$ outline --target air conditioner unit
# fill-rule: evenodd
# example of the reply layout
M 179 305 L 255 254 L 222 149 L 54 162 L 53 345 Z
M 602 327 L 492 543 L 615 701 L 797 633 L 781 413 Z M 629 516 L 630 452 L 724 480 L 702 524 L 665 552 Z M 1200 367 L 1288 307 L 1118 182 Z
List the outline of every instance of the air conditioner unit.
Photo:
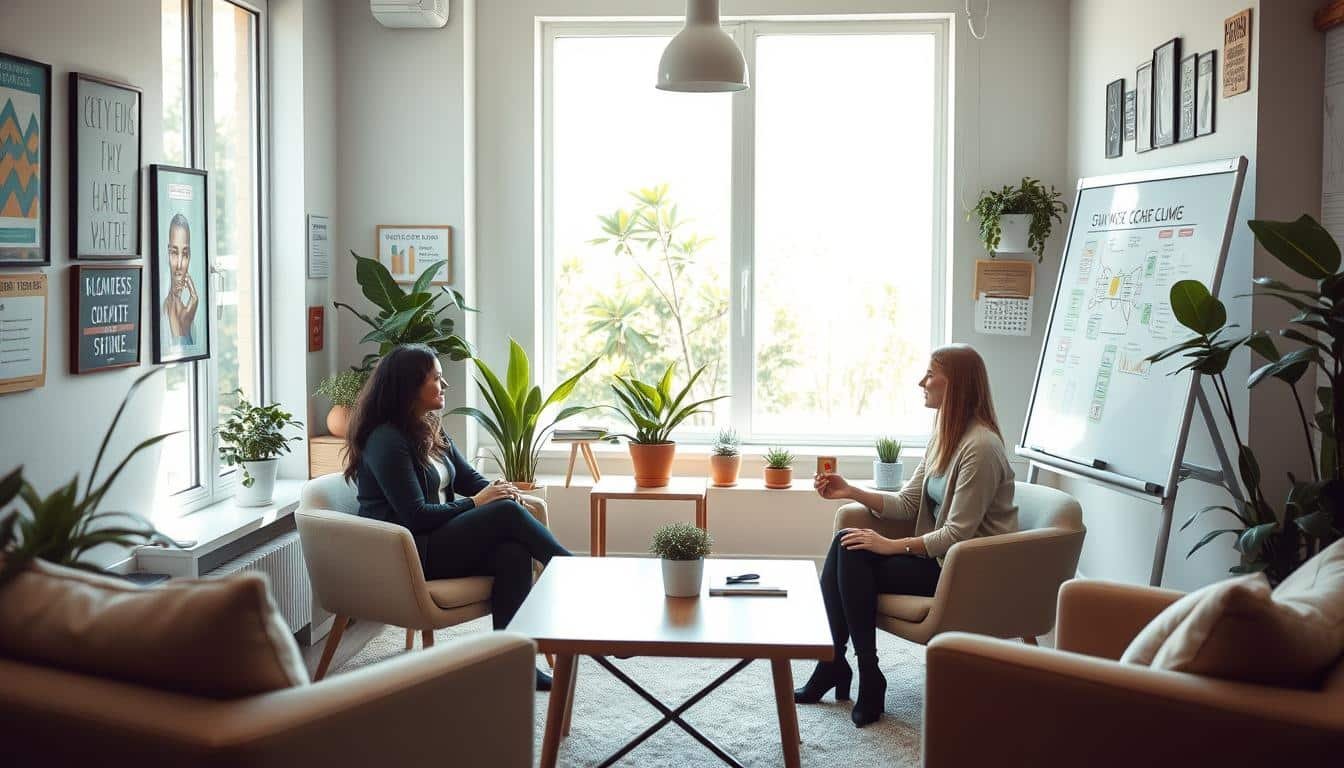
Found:
M 385 27 L 394 28 L 440 28 L 445 26 L 448 20 L 449 10 L 449 0 L 370 0 L 371 11 L 375 19 Z

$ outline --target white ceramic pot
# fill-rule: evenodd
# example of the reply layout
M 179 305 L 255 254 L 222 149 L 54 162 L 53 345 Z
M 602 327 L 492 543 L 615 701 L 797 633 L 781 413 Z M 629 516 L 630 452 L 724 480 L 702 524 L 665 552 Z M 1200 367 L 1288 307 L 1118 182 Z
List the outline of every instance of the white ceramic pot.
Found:
M 903 462 L 885 463 L 878 460 L 873 460 L 873 480 L 875 488 L 881 490 L 899 490 L 903 483 Z
M 244 461 L 243 465 L 247 473 L 254 481 L 251 487 L 244 486 L 240 477 L 235 496 L 235 503 L 240 506 L 261 506 L 271 503 L 278 469 L 278 459 L 269 459 L 261 461 Z
M 1023 253 L 1028 251 L 1029 228 L 1032 218 L 1031 214 L 1005 214 L 1000 217 L 1000 245 L 995 249 L 995 253 Z
M 703 578 L 704 559 L 692 560 L 675 560 L 661 559 L 662 572 L 666 595 L 670 597 L 699 597 Z

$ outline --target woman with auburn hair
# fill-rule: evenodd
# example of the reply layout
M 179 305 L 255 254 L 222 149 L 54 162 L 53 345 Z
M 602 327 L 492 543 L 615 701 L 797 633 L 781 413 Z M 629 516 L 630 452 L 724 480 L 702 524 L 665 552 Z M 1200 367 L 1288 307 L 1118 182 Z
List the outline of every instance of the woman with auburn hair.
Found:
M 489 482 L 471 466 L 441 428 L 439 412 L 444 406 L 442 370 L 434 350 L 419 343 L 398 346 L 380 360 L 354 407 L 346 444 L 347 456 L 346 479 L 355 481 L 360 516 L 399 524 L 412 532 L 426 579 L 493 576 L 491 595 L 493 628 L 507 627 L 532 587 L 533 560 L 546 564 L 552 557 L 571 555 L 520 503 L 519 490 L 503 481 Z M 537 669 L 537 689 L 550 690 L 551 677 Z
M 955 344 L 936 349 L 920 383 L 926 407 L 937 410 L 934 435 L 913 475 L 897 493 L 876 492 L 854 486 L 838 474 L 818 474 L 813 485 L 823 498 L 852 500 L 863 504 L 876 517 L 915 521 L 913 538 L 889 539 L 870 529 L 844 528 L 833 537 L 821 577 L 821 586 L 835 651 L 834 661 L 820 662 L 805 685 L 795 691 L 795 702 L 814 703 L 834 687 L 838 701 L 848 700 L 852 671 L 845 657 L 846 643 L 852 640 L 859 667 L 859 692 L 850 717 L 858 728 L 878 720 L 883 710 L 886 686 L 876 655 L 876 605 L 879 592 L 933 597 L 940 576 L 943 558 L 955 543 L 973 538 L 1017 531 L 1017 509 L 1013 502 L 1014 479 L 993 407 L 986 368 L 980 355 L 969 345 Z

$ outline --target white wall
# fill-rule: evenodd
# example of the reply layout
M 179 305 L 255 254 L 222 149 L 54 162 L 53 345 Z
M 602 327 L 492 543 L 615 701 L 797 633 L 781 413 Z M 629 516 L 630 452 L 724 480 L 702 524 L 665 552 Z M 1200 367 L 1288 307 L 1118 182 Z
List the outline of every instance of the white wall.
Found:
M 68 243 L 69 182 L 68 75 L 74 70 L 134 84 L 142 89 L 142 167 L 162 161 L 160 0 L 124 0 L 90 3 L 73 0 L 4 0 L 0 26 L 0 50 L 52 65 L 51 125 L 46 136 L 51 143 L 51 266 L 42 269 L 48 280 L 46 385 L 39 389 L 0 396 L 0 474 L 22 463 L 26 480 L 44 497 L 79 474 L 83 492 L 103 434 L 132 381 L 150 366 L 73 376 L 69 372 L 69 279 L 72 263 Z M 100 478 L 140 441 L 158 432 L 164 379 L 160 374 L 144 386 L 124 415 L 100 471 Z M 131 463 L 103 502 L 101 509 L 146 512 L 156 477 L 157 451 L 148 451 Z M 151 323 L 149 259 L 134 261 L 142 266 L 142 361 L 151 361 Z M 148 196 L 141 192 L 142 254 L 148 254 Z M 95 551 L 92 559 L 105 563 L 125 556 L 111 549 Z M 148 185 L 147 171 L 142 174 L 142 188 Z M 24 270 L 5 268 L 6 275 Z

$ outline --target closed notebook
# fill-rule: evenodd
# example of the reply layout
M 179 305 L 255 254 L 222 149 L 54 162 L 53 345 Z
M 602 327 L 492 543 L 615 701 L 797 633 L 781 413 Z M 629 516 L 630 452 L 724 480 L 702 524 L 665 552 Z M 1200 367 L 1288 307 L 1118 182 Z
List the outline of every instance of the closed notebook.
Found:
M 749 583 L 727 584 L 721 582 L 710 587 L 709 592 L 710 596 L 728 596 L 735 595 L 758 596 L 787 596 L 787 589 L 779 586 L 766 583 Z

